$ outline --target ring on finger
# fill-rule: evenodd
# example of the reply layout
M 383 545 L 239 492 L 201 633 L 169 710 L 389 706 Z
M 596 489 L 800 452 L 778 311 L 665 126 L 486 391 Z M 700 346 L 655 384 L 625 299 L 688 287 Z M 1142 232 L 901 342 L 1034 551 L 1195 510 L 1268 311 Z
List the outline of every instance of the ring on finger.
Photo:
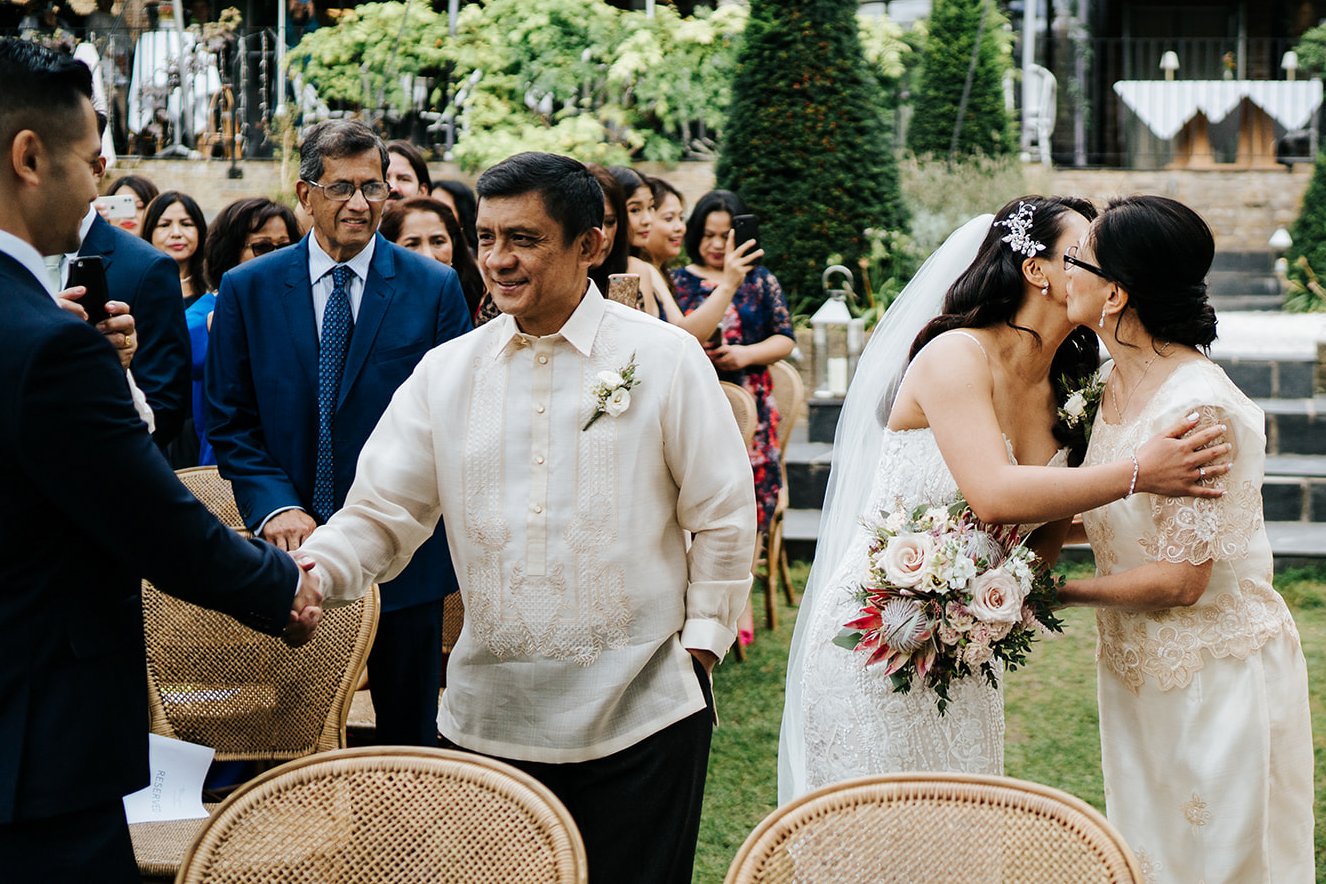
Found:
M 1206 472 L 1204 466 L 1199 466 L 1199 481 L 1204 480 L 1206 476 Z

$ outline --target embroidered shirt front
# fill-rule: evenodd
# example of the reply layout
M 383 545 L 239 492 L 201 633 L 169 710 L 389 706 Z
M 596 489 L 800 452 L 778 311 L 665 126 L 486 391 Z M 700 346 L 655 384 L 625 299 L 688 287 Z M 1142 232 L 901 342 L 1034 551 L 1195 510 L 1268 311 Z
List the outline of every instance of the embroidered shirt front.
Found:
M 694 338 L 647 315 L 604 300 L 593 285 L 558 334 L 527 336 L 505 315 L 430 352 L 399 391 L 364 449 L 345 507 L 302 548 L 316 559 L 329 604 L 358 597 L 372 582 L 391 579 L 442 518 L 456 565 L 465 607 L 465 625 L 449 663 L 438 726 L 460 746 L 499 756 L 546 762 L 573 762 L 614 753 L 705 707 L 686 647 L 725 653 L 749 589 L 755 518 L 752 474 L 742 441 L 711 366 Z M 582 429 L 596 406 L 594 389 L 601 371 L 620 372 L 634 354 L 638 365 L 629 409 Z

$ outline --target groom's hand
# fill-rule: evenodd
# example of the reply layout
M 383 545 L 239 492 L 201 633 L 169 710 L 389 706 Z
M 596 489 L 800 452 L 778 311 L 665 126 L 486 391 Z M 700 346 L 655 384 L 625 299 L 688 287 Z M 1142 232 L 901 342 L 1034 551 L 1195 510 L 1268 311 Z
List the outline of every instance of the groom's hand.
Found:
M 309 558 L 295 558 L 301 570 L 299 587 L 293 601 L 288 624 L 282 637 L 287 644 L 293 647 L 301 645 L 309 640 L 321 619 L 323 595 L 320 590 L 318 578 L 312 571 L 315 563 Z
M 719 657 L 709 650 L 695 648 L 695 649 L 688 648 L 687 650 L 704 668 L 706 672 L 711 675 Z

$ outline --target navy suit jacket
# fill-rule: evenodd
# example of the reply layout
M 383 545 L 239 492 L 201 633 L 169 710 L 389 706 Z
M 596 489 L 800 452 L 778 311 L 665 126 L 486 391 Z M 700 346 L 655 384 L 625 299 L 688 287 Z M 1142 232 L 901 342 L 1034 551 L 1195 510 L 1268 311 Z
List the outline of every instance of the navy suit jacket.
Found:
M 135 381 L 144 394 L 154 413 L 155 427 L 154 439 L 162 449 L 177 436 L 191 405 L 190 348 L 177 265 L 174 260 L 142 239 L 113 226 L 98 216 L 93 222 L 79 252 L 79 256 L 101 256 L 105 268 L 110 298 L 127 303 L 135 320 L 138 348 L 131 365 Z
M 318 339 L 309 273 L 308 236 L 298 243 L 243 264 L 224 274 L 216 303 L 204 375 L 208 434 L 221 474 L 232 481 L 241 516 L 254 531 L 271 512 L 296 505 L 311 513 L 316 464 Z M 427 351 L 472 328 L 457 275 L 448 266 L 405 250 L 378 236 L 347 355 L 333 429 L 335 507 L 342 506 L 353 480 L 360 451 L 395 393 Z M 458 587 L 444 532 L 440 527 L 399 576 L 381 588 L 384 612 L 437 600 Z
M 230 614 L 258 630 L 276 634 L 285 627 L 299 573 L 289 556 L 262 542 L 243 540 L 212 517 L 175 477 L 134 410 L 124 373 L 110 344 L 88 324 L 61 310 L 34 277 L 9 255 L 0 254 L 0 292 L 5 304 L 6 343 L 0 353 L 0 515 L 0 739 L 0 824 L 50 817 L 117 799 L 148 784 L 147 691 L 140 590 L 144 576 L 165 592 Z

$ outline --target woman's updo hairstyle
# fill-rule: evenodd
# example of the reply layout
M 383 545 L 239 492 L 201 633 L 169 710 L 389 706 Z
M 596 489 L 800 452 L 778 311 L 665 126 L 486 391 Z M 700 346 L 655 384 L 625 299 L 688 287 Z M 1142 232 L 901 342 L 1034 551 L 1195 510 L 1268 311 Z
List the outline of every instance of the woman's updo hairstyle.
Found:
M 1217 317 L 1208 301 L 1206 279 L 1214 258 L 1215 246 L 1210 228 L 1194 210 L 1175 200 L 1155 195 L 1140 195 L 1112 200 L 1094 223 L 1089 234 L 1097 262 L 1106 277 L 1128 292 L 1128 307 L 1133 308 L 1146 331 L 1158 340 L 1205 348 L 1216 339 Z
M 983 328 L 1003 324 L 1040 339 L 1034 330 L 1016 325 L 1013 320 L 1025 300 L 1027 285 L 1021 266 L 1029 257 L 1002 240 L 1013 231 L 1005 222 L 1028 207 L 1032 210 L 1029 226 L 1023 231 L 1029 239 L 1046 247 L 1034 256 L 1047 261 L 1061 261 L 1056 245 L 1072 212 L 1090 221 L 1096 218 L 1096 209 L 1088 200 L 1071 197 L 1029 195 L 1010 201 L 999 210 L 971 265 L 958 277 L 945 296 L 941 313 L 924 327 L 913 342 L 909 359 L 913 359 L 927 343 L 947 331 L 964 328 Z M 1093 331 L 1079 326 L 1059 345 L 1051 364 L 1050 374 L 1057 402 L 1062 406 L 1073 391 L 1083 387 L 1099 365 L 1099 343 Z M 1085 452 L 1085 429 L 1074 430 L 1060 420 L 1053 429 L 1057 440 L 1069 449 L 1069 465 L 1077 466 Z

